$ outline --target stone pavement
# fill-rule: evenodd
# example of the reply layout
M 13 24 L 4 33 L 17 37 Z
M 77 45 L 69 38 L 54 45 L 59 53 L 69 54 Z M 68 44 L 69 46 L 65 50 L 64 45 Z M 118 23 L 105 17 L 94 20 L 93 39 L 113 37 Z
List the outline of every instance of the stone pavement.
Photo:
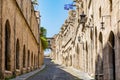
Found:
M 76 69 L 72 67 L 65 67 L 61 69 L 63 69 L 63 70 L 73 75 L 73 76 L 77 76 L 76 77 L 81 79 L 84 80 L 94 80 L 94 78 L 93 78 L 86 73 Z M 57 63 L 59 62 L 55 61 L 53 62 Z M 61 63 L 60 65 L 62 65 Z
M 10 80 L 25 80 L 30 77 L 34 75 L 39 72 L 45 68 L 45 66 L 44 64 L 41 68 L 31 72 L 18 76 L 15 78 Z
M 84 79 L 80 79 L 67 72 L 64 70 L 63 69 L 64 67 L 57 64 L 54 64 L 51 60 L 50 58 L 45 58 L 45 61 L 44 62 L 46 66 L 46 68 L 35 75 L 27 79 L 28 80 L 82 80 Z
M 72 67 L 66 67 L 68 68 L 64 69 L 66 72 L 70 73 L 75 76 L 81 79 L 86 80 L 94 80 L 94 78 L 90 77 L 87 73 L 80 71 Z
M 15 78 L 16 79 L 10 79 L 13 80 L 93 80 L 90 76 L 85 73 L 79 71 L 71 67 L 66 67 L 56 64 L 56 61 L 54 64 L 54 61 L 49 58 L 45 58 L 44 61 L 45 65 L 43 65 L 41 69 L 38 69 L 29 73 L 25 74 L 22 75 Z

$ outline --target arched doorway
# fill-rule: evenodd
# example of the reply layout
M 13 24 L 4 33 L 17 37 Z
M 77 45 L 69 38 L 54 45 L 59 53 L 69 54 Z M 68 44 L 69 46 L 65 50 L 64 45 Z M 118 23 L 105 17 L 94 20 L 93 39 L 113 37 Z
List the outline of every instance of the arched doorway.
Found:
M 98 70 L 97 69 L 98 73 L 97 71 L 98 79 L 99 80 L 103 80 L 103 39 L 102 32 L 100 32 L 99 37 L 99 52 L 98 50 L 99 53 L 97 55 L 97 68 Z
M 19 39 L 17 39 L 16 46 L 16 69 L 19 69 L 21 67 L 19 66 L 20 64 L 19 58 L 20 54 L 20 48 Z
M 110 75 L 110 79 L 115 80 L 116 80 L 115 74 L 116 76 L 115 65 L 115 52 L 114 48 L 115 44 L 115 37 L 113 32 L 111 30 L 108 41 L 109 46 L 108 49 L 109 50 L 108 53 L 109 51 L 108 56 L 109 61 L 108 59 L 109 67 L 109 71 L 111 74 Z
M 101 58 L 100 63 L 100 72 L 99 70 L 100 74 L 103 74 L 103 37 L 101 32 L 100 31 L 99 38 L 99 50 L 100 54 L 99 52 Z
M 23 51 L 23 68 L 25 68 L 26 64 L 25 66 L 26 62 L 26 51 L 25 46 L 24 44 Z
M 10 70 L 10 54 L 11 56 L 10 52 L 11 54 L 10 47 L 10 25 L 8 20 L 7 19 L 5 26 L 5 70 Z

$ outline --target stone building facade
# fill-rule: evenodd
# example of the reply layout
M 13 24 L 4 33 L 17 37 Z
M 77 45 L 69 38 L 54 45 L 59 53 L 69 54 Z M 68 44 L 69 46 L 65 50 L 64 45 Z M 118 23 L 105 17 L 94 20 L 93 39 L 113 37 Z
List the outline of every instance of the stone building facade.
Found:
M 40 19 L 40 15 L 38 11 L 35 11 L 32 3 L 31 0 L 0 0 L 0 80 L 4 79 L 5 77 L 9 77 L 14 75 L 18 75 L 31 71 L 40 67 L 42 62 L 40 62 L 41 58 L 40 48 L 39 31 Z
M 57 35 L 55 38 L 55 47 L 56 45 L 54 52 L 51 53 L 55 55 L 56 55 L 56 62 L 57 60 L 60 64 L 64 64 L 64 65 L 73 67 L 81 71 L 85 72 L 89 75 L 97 80 L 120 80 L 120 75 L 119 77 L 120 69 L 119 71 L 120 63 L 120 38 L 120 0 L 75 0 L 76 10 L 73 10 L 69 11 L 69 13 L 68 17 L 65 22 L 61 28 L 61 30 Z

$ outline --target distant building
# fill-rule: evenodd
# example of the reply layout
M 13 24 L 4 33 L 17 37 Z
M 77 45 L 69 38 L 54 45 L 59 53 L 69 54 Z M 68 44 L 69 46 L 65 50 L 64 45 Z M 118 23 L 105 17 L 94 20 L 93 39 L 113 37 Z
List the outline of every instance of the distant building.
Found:
M 51 49 L 52 51 L 52 42 L 54 38 L 47 38 L 48 44 L 48 48 L 46 49 Z
M 31 0 L 0 0 L 0 80 L 4 80 L 5 77 L 10 77 L 14 75 L 19 75 L 24 73 L 29 72 L 38 68 L 41 67 L 40 60 L 40 46 L 39 31 L 40 19 L 40 15 L 38 11 L 34 11 L 34 8 L 32 3 Z

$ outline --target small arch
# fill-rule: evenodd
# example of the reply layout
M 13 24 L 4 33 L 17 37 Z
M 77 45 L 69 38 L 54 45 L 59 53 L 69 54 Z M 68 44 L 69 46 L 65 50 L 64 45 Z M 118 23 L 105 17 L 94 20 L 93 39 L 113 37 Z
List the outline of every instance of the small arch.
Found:
M 72 66 L 72 55 L 70 55 L 70 66 Z
M 28 50 L 28 67 L 30 67 L 30 50 Z
M 99 40 L 102 44 L 103 43 L 102 32 L 100 32 L 99 36 Z
M 78 55 L 79 53 L 79 45 L 77 43 L 76 52 Z
M 16 46 L 16 69 L 19 69 L 20 67 L 20 63 L 19 59 L 20 53 L 20 48 L 19 39 L 17 39 Z
M 97 37 L 97 27 L 95 27 L 95 37 Z
M 101 6 L 99 9 L 99 18 L 101 18 Z
M 10 57 L 11 53 L 10 48 L 10 37 L 11 31 L 10 33 L 11 29 L 10 31 L 10 24 L 8 19 L 5 24 L 5 70 L 10 70 L 11 65 L 10 64 Z
M 26 61 L 26 49 L 24 44 L 23 51 L 23 66 L 25 69 Z
M 90 39 L 93 40 L 93 33 L 91 29 L 90 34 Z
M 32 51 L 31 58 L 31 66 L 33 66 L 33 53 Z

